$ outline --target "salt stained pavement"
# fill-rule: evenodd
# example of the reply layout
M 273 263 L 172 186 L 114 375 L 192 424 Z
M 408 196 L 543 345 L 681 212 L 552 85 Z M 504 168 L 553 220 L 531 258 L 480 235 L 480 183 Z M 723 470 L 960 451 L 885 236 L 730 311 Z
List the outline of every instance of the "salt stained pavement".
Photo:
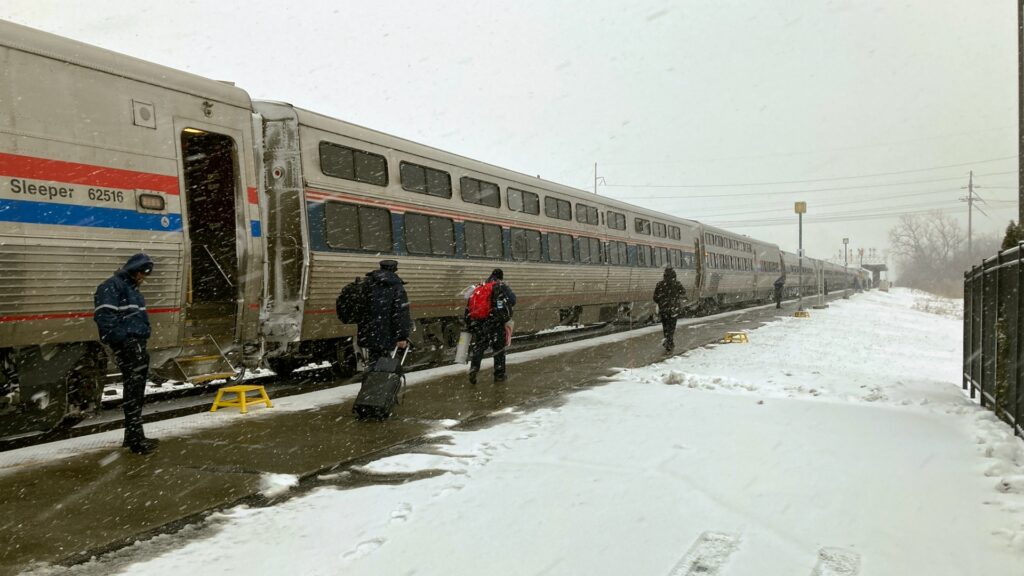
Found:
M 391 456 L 354 471 L 370 475 L 439 470 L 439 475 L 399 485 L 375 485 L 354 489 L 321 488 L 265 508 L 240 507 L 209 517 L 206 530 L 159 537 L 74 569 L 81 572 L 266 574 L 509 574 L 900 575 L 1024 574 L 1024 444 L 988 412 L 971 403 L 960 391 L 961 313 L 957 303 L 899 289 L 889 293 L 874 292 L 836 303 L 808 319 L 784 318 L 750 333 L 750 343 L 707 347 L 645 368 L 620 371 L 612 382 L 571 394 L 564 405 L 508 414 L 511 420 L 477 431 L 439 430 L 420 453 Z

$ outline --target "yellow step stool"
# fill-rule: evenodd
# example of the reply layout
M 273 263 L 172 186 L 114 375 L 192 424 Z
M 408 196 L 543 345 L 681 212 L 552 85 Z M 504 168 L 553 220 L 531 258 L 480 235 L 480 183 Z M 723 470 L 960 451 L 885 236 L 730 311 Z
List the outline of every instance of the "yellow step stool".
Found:
M 801 318 L 808 318 L 811 316 L 810 315 L 807 311 L 803 310 L 799 310 L 794 313 L 794 317 Z
M 247 405 L 254 404 L 264 404 L 269 408 L 273 407 L 271 401 L 262 385 L 237 385 L 219 388 L 216 397 L 210 411 L 215 413 L 219 408 L 226 407 L 239 407 L 242 414 L 247 414 Z M 237 398 L 234 400 L 221 401 L 225 392 L 237 394 Z M 258 391 L 261 397 L 247 397 L 247 393 L 253 391 Z
M 724 337 L 719 341 L 722 343 L 749 343 L 748 334 L 745 332 L 727 332 Z

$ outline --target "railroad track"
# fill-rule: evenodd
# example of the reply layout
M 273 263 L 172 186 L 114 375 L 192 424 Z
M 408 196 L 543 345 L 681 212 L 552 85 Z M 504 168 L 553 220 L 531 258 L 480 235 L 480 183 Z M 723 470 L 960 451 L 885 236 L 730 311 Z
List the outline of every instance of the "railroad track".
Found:
M 123 428 L 122 399 L 106 401 L 99 412 L 74 425 L 12 437 L 0 438 L 0 452 Z M 149 423 L 207 411 L 218 388 L 215 384 L 169 390 L 165 392 L 147 395 L 144 422 Z M 360 375 L 338 379 L 327 366 L 303 369 L 286 377 L 271 375 L 253 379 L 266 387 L 269 395 L 274 398 L 286 397 L 356 383 Z M 515 337 L 508 350 L 510 354 L 631 330 L 648 324 L 616 325 L 604 323 L 542 334 L 534 334 Z M 434 368 L 445 363 L 428 362 L 409 367 L 409 372 Z

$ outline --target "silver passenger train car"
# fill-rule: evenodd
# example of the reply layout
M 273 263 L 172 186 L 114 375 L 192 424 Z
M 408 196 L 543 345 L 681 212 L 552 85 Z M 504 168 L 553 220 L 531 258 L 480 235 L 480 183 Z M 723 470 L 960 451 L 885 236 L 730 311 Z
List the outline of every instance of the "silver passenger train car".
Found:
M 92 320 L 94 288 L 134 253 L 145 250 L 156 262 L 154 274 L 143 290 L 154 333 L 149 342 L 154 369 L 166 377 L 199 382 L 233 377 L 264 362 L 281 374 L 311 360 L 329 360 L 343 374 L 354 370 L 353 327 L 338 323 L 333 300 L 342 286 L 373 268 L 382 256 L 400 259 L 416 326 L 413 339 L 422 361 L 447 361 L 460 329 L 464 289 L 500 265 L 517 291 L 516 329 L 527 333 L 561 324 L 649 320 L 653 315 L 652 291 L 667 265 L 676 269 L 697 312 L 768 301 L 775 278 L 791 274 L 789 256 L 773 244 L 591 194 L 418 144 L 282 103 L 254 101 L 241 89 L 10 23 L 0 24 L 0 436 L 53 427 L 71 414 L 97 407 L 108 360 Z M 821 273 L 822 265 L 805 258 L 805 271 Z M 814 280 L 806 280 L 805 295 L 816 289 Z

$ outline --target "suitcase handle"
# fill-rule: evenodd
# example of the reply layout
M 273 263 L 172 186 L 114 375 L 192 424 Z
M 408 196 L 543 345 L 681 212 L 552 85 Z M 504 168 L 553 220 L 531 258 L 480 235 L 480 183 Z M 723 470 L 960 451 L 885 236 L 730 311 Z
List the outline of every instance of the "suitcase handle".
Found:
M 403 351 L 402 356 L 399 362 L 399 366 L 403 366 L 409 350 L 410 346 L 407 342 L 406 347 L 402 349 Z M 395 358 L 398 352 L 399 348 L 396 344 L 396 346 L 389 357 Z

